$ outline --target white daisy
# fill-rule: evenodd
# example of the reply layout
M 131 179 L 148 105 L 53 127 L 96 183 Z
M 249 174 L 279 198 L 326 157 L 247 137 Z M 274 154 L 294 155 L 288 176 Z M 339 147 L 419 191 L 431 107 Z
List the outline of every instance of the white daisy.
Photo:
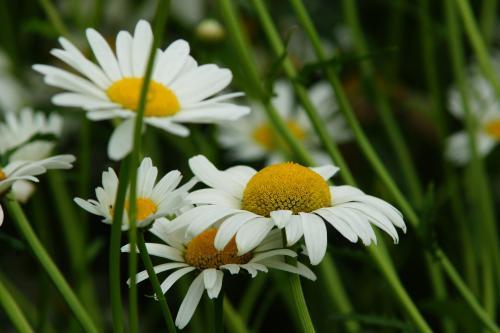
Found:
M 180 213 L 188 203 L 185 200 L 188 190 L 192 188 L 197 182 L 195 178 L 178 188 L 177 187 L 181 181 L 182 177 L 181 173 L 176 170 L 169 172 L 156 183 L 158 173 L 158 169 L 153 166 L 150 158 L 144 158 L 138 169 L 137 182 L 136 219 L 138 227 L 145 227 L 158 218 L 173 214 Z M 97 200 L 90 199 L 86 200 L 79 198 L 74 199 L 77 204 L 90 213 L 103 217 L 103 223 L 112 224 L 115 203 L 119 181 L 117 176 L 113 169 L 109 167 L 108 171 L 103 172 L 102 177 L 102 187 L 97 187 L 95 191 Z M 122 230 L 128 230 L 128 215 L 123 213 Z M 125 201 L 125 210 L 128 210 L 129 201 Z
M 117 160 L 122 158 L 132 149 L 132 132 L 142 84 L 150 49 L 153 42 L 153 34 L 148 22 L 141 20 L 136 26 L 133 37 L 127 30 L 119 32 L 116 39 L 116 55 L 102 36 L 95 29 L 87 29 L 87 38 L 99 66 L 85 58 L 77 48 L 63 37 L 59 39 L 62 49 L 55 49 L 50 52 L 85 77 L 79 76 L 56 67 L 45 65 L 34 65 L 34 69 L 43 74 L 46 83 L 69 91 L 53 96 L 53 104 L 71 107 L 80 107 L 86 110 L 88 118 L 95 121 L 119 117 L 127 119 L 112 134 L 108 147 L 108 153 L 111 158 Z M 198 66 L 197 62 L 189 55 L 189 44 L 183 40 L 176 40 L 163 51 L 157 49 L 156 60 L 149 89 L 144 121 L 145 123 L 181 136 L 188 136 L 189 130 L 182 123 L 214 123 L 235 120 L 248 113 L 250 108 L 227 103 L 227 100 L 242 95 L 242 93 L 225 94 L 210 98 L 227 87 L 232 79 L 231 71 L 212 64 Z
M 173 232 L 186 227 L 187 236 L 195 235 L 214 225 L 220 225 L 214 246 L 221 250 L 235 234 L 239 254 L 244 254 L 256 247 L 275 226 L 281 229 L 285 229 L 288 246 L 293 245 L 304 236 L 305 244 L 311 264 L 318 264 L 324 256 L 327 246 L 327 234 L 325 222 L 330 224 L 345 237 L 352 242 L 356 242 L 359 237 L 366 246 L 377 240 L 370 224 L 374 224 L 389 234 L 396 243 L 399 236 L 394 226 L 406 230 L 401 213 L 390 204 L 378 198 L 365 194 L 360 190 L 351 186 L 330 186 L 326 181 L 340 169 L 331 165 L 314 168 L 309 168 L 290 162 L 270 166 L 258 171 L 246 166 L 236 166 L 223 171 L 218 170 L 206 157 L 199 155 L 189 159 L 190 168 L 198 179 L 210 187 L 192 192 L 187 198 L 197 207 L 179 216 L 167 225 L 168 231 Z
M 11 162 L 16 161 L 36 161 L 44 159 L 50 156 L 55 145 L 55 139 L 60 136 L 62 128 L 62 120 L 59 115 L 53 114 L 47 117 L 41 112 L 35 112 L 29 108 L 24 108 L 18 113 L 8 113 L 5 117 L 5 122 L 0 123 L 0 154 L 4 160 Z M 23 180 L 13 183 L 12 190 L 17 200 L 22 202 L 26 202 L 35 190 L 35 186 L 31 182 Z
M 490 153 L 493 149 L 500 141 L 500 103 L 493 88 L 488 80 L 480 74 L 478 69 L 473 69 L 469 81 L 469 108 L 475 123 L 475 137 L 477 153 L 481 156 L 485 156 Z M 468 135 L 466 131 L 462 130 L 450 136 L 447 143 L 446 156 L 449 160 L 459 165 L 463 165 L 469 162 L 472 156 Z M 452 114 L 460 120 L 464 120 L 465 112 L 460 92 L 455 87 L 449 91 L 449 107 Z
M 5 193 L 10 189 L 12 185 L 19 181 L 26 181 L 37 182 L 39 181 L 36 176 L 40 175 L 51 169 L 68 169 L 72 168 L 72 164 L 75 160 L 74 155 L 57 155 L 49 158 L 37 161 L 14 161 L 9 163 L 4 167 L 0 168 L 0 195 Z M 4 217 L 3 209 L 0 204 L 0 225 L 2 224 Z
M 230 239 L 222 249 L 215 249 L 214 242 L 217 232 L 217 228 L 210 228 L 191 238 L 185 240 L 177 235 L 168 232 L 166 227 L 172 222 L 165 219 L 158 219 L 149 230 L 166 244 L 146 243 L 148 254 L 169 260 L 170 261 L 153 267 L 156 274 L 175 269 L 161 284 L 162 293 L 166 293 L 181 277 L 191 272 L 195 271 L 197 275 L 188 290 L 178 312 L 175 323 L 181 329 L 187 325 L 196 309 L 205 289 L 209 297 L 213 299 L 218 297 L 222 286 L 224 271 L 228 271 L 232 274 L 237 274 L 242 270 L 246 270 L 254 278 L 259 271 L 267 272 L 268 268 L 272 268 L 301 275 L 312 280 L 316 279 L 314 273 L 299 261 L 295 266 L 285 262 L 285 257 L 297 257 L 296 253 L 289 249 L 284 249 L 280 231 L 276 230 L 268 235 L 255 250 L 242 255 L 238 255 L 234 238 Z M 149 276 L 145 270 L 136 275 L 136 283 L 142 282 Z M 122 246 L 122 252 L 130 252 L 130 245 Z
M 283 161 L 283 155 L 281 149 L 287 145 L 280 140 L 265 116 L 265 112 L 259 104 L 252 105 L 253 112 L 246 117 L 235 122 L 223 124 L 220 128 L 219 141 L 221 145 L 228 149 L 234 159 L 244 161 L 266 159 L 268 165 Z M 272 102 L 294 136 L 302 142 L 320 164 L 329 163 L 330 159 L 321 149 L 321 145 L 313 128 L 305 112 L 295 104 L 291 85 L 285 81 L 276 81 L 274 88 L 275 95 Z M 310 89 L 309 95 L 320 116 L 324 120 L 330 134 L 338 143 L 345 142 L 351 139 L 352 135 L 343 117 L 338 111 L 337 103 L 329 85 L 325 82 L 319 82 Z

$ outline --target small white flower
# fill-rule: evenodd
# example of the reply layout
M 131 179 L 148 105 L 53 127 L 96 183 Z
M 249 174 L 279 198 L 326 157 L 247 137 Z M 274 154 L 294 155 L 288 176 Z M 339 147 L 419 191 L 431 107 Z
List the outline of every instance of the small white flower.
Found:
M 360 239 L 366 245 L 377 241 L 371 223 L 385 231 L 397 242 L 399 238 L 395 226 L 406 231 L 406 227 L 401 214 L 395 207 L 380 199 L 366 194 L 353 186 L 330 186 L 327 182 L 339 169 L 331 165 L 314 168 L 309 168 L 293 163 L 282 163 L 266 167 L 258 172 L 248 166 L 236 166 L 223 171 L 218 170 L 206 157 L 199 155 L 189 159 L 190 167 L 197 178 L 210 187 L 189 193 L 188 200 L 197 207 L 179 216 L 167 225 L 168 232 L 173 232 L 185 228 L 187 236 L 195 235 L 214 225 L 220 225 L 215 242 L 215 248 L 222 249 L 235 235 L 239 254 L 244 254 L 256 247 L 275 226 L 281 229 L 285 229 L 288 246 L 293 245 L 304 236 L 305 243 L 311 264 L 316 265 L 321 261 L 325 254 L 327 246 L 327 237 L 326 222 L 331 225 L 352 243 Z
M 236 160 L 247 161 L 266 159 L 268 164 L 274 164 L 283 161 L 282 147 L 286 147 L 286 143 L 281 141 L 265 116 L 265 112 L 259 104 L 252 105 L 253 112 L 247 116 L 234 122 L 224 124 L 220 127 L 219 142 L 230 151 L 231 156 Z M 291 84 L 286 81 L 276 81 L 274 88 L 275 95 L 272 102 L 294 136 L 301 141 L 319 164 L 329 163 L 330 159 L 321 149 L 321 144 L 313 127 L 305 112 L 295 104 Z M 310 89 L 309 94 L 312 102 L 325 124 L 330 135 L 338 143 L 346 142 L 352 138 L 352 134 L 339 110 L 334 96 L 328 83 L 324 82 L 319 82 Z
M 178 213 L 188 204 L 185 200 L 188 191 L 197 183 L 195 178 L 178 188 L 177 187 L 181 181 L 182 177 L 181 173 L 176 170 L 169 172 L 157 182 L 158 169 L 154 167 L 150 158 L 144 158 L 138 169 L 137 182 L 136 219 L 138 227 L 146 227 L 157 218 Z M 103 222 L 110 224 L 112 223 L 114 208 L 118 187 L 119 181 L 117 176 L 113 169 L 109 167 L 108 171 L 103 172 L 102 177 L 102 187 L 97 187 L 95 191 L 97 200 L 90 199 L 86 200 L 79 198 L 74 199 L 77 204 L 90 213 L 103 217 Z M 122 230 L 128 230 L 128 214 L 123 214 Z M 128 210 L 129 202 L 125 201 L 125 210 Z
M 111 137 L 108 147 L 108 155 L 115 160 L 121 159 L 130 152 L 132 145 L 132 131 L 139 101 L 141 88 L 149 54 L 153 41 L 153 34 L 148 22 L 141 20 L 136 26 L 133 37 L 127 30 L 119 32 L 116 39 L 116 55 L 102 36 L 95 29 L 87 29 L 87 38 L 99 66 L 90 61 L 72 44 L 64 38 L 59 39 L 62 49 L 54 49 L 51 53 L 84 76 L 80 76 L 53 66 L 43 65 L 34 65 L 34 69 L 43 74 L 46 83 L 69 91 L 53 96 L 53 104 L 71 107 L 80 107 L 86 110 L 88 118 L 95 121 L 119 117 L 128 119 L 117 127 Z M 181 136 L 188 136 L 189 130 L 180 123 L 215 123 L 235 120 L 248 113 L 250 108 L 229 103 L 226 100 L 243 95 L 240 93 L 225 94 L 210 98 L 227 87 L 232 79 L 232 72 L 213 64 L 199 65 L 190 55 L 189 44 L 183 40 L 176 40 L 163 51 L 158 49 L 151 82 L 149 88 L 144 123 Z
M 271 268 L 301 275 L 312 280 L 316 279 L 314 272 L 298 261 L 296 266 L 284 262 L 286 257 L 297 257 L 296 253 L 289 249 L 284 249 L 281 234 L 279 230 L 270 233 L 255 250 L 240 256 L 237 250 L 234 238 L 229 240 L 223 249 L 216 249 L 213 244 L 218 229 L 210 228 L 191 238 L 185 239 L 177 233 L 172 234 L 167 231 L 167 226 L 172 222 L 165 219 L 158 219 L 149 230 L 166 244 L 146 243 L 148 254 L 169 260 L 169 262 L 155 266 L 153 271 L 157 274 L 171 270 L 175 270 L 161 284 L 162 293 L 166 293 L 182 276 L 194 271 L 197 275 L 189 288 L 176 317 L 176 326 L 181 329 L 187 325 L 194 313 L 205 289 L 211 299 L 217 298 L 222 287 L 224 271 L 237 275 L 241 270 L 246 270 L 253 278 L 259 271 L 266 272 Z M 137 273 L 136 283 L 142 282 L 148 278 L 147 271 Z M 130 252 L 130 246 L 126 245 L 122 248 L 122 252 Z
M 48 170 L 53 169 L 68 169 L 72 168 L 72 164 L 75 160 L 74 155 L 58 155 L 37 161 L 14 161 L 9 163 L 4 167 L 0 168 L 0 195 L 6 193 L 12 186 L 14 184 L 19 181 L 23 181 L 38 182 L 39 180 L 36 176 L 43 174 Z M 2 224 L 4 216 L 2 208 L 0 205 L 0 225 Z
M 485 156 L 490 153 L 493 149 L 500 141 L 500 103 L 497 98 L 494 89 L 486 78 L 480 74 L 477 69 L 473 69 L 469 81 L 469 109 L 475 125 L 475 137 L 477 153 L 481 156 Z M 472 155 L 468 135 L 466 131 L 462 130 L 450 136 L 447 143 L 446 156 L 449 160 L 459 165 L 466 165 L 471 159 Z M 452 114 L 459 119 L 464 121 L 465 111 L 460 93 L 455 87 L 449 91 L 449 107 Z
M 62 128 L 62 118 L 56 114 L 47 116 L 40 112 L 35 112 L 29 108 L 24 108 L 18 113 L 8 113 L 5 117 L 5 122 L 0 123 L 0 154 L 4 159 L 10 162 L 17 161 L 36 161 L 44 159 L 50 156 L 55 145 L 55 139 L 60 136 Z M 34 192 L 35 187 L 31 182 L 21 180 L 13 184 L 12 191 L 17 200 L 24 203 L 29 199 Z

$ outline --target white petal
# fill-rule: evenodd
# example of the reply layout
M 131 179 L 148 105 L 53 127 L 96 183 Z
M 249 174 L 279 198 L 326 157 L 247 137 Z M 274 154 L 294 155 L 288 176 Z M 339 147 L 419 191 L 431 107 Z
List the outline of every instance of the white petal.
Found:
M 3 224 L 4 216 L 3 208 L 1 204 L 0 205 L 0 227 Z
M 338 167 L 331 165 L 327 165 L 323 166 L 310 168 L 315 172 L 318 173 L 323 179 L 327 180 L 337 173 L 340 169 Z
M 188 323 L 192 317 L 197 307 L 202 296 L 204 290 L 203 281 L 203 275 L 199 274 L 192 283 L 188 290 L 184 299 L 179 309 L 175 322 L 176 326 L 180 329 L 184 328 Z
M 216 279 L 214 284 L 212 288 L 207 289 L 207 291 L 209 298 L 213 299 L 218 297 L 221 289 L 222 288 L 223 276 L 223 272 L 219 270 L 216 270 Z
M 86 32 L 87 38 L 97 61 L 98 61 L 101 67 L 104 71 L 111 81 L 116 81 L 121 79 L 122 77 L 118 63 L 116 58 L 108 43 L 106 41 L 95 29 L 89 28 Z
M 334 205 L 350 201 L 355 197 L 361 196 L 365 194 L 359 189 L 355 187 L 347 185 L 343 185 L 341 186 L 331 186 L 330 189 L 332 204 Z
M 211 288 L 215 285 L 217 278 L 217 270 L 213 268 L 208 268 L 210 269 L 206 269 L 202 272 L 204 279 L 204 284 L 206 289 L 210 289 Z
M 223 221 L 218 229 L 214 242 L 214 247 L 219 251 L 225 248 L 225 247 L 244 224 L 254 218 L 258 216 L 253 213 L 249 212 L 243 212 L 232 215 Z
M 271 218 L 276 226 L 281 229 L 285 227 L 288 223 L 293 212 L 289 210 L 278 210 L 270 213 Z
M 183 276 L 195 270 L 197 268 L 193 267 L 189 266 L 189 267 L 182 268 L 174 272 L 167 277 L 161 284 L 161 289 L 164 294 L 173 286 L 173 284 Z
M 184 137 L 186 137 L 190 134 L 189 129 L 182 125 L 175 123 L 173 123 L 170 119 L 166 118 L 150 117 L 148 117 L 144 119 L 145 122 L 150 125 L 163 130 L 169 133 L 179 136 Z
M 269 251 L 268 251 L 261 253 L 256 254 L 250 261 L 251 262 L 259 262 L 274 256 L 288 256 L 293 258 L 297 256 L 297 254 L 293 251 L 289 249 L 277 249 Z
M 131 152 L 133 145 L 133 135 L 135 123 L 135 118 L 130 118 L 118 126 L 114 131 L 112 135 L 108 144 L 108 155 L 112 160 L 117 161 L 123 159 L 127 154 Z
M 146 247 L 149 255 L 164 258 L 171 260 L 180 262 L 184 262 L 183 254 L 180 250 L 170 246 L 164 244 L 150 243 L 146 243 Z M 130 243 L 121 248 L 121 252 L 130 252 Z
M 166 271 L 178 268 L 189 266 L 185 263 L 179 263 L 175 262 L 177 263 L 170 263 L 162 264 L 155 266 L 154 265 L 154 270 L 155 274 L 159 274 Z M 146 270 L 139 272 L 136 276 L 136 282 L 137 284 L 149 278 L 148 272 Z M 127 282 L 127 284 L 130 284 L 130 278 Z
M 132 47 L 133 39 L 129 32 L 125 31 L 120 31 L 117 36 L 116 43 L 116 52 L 117 58 L 121 72 L 124 77 L 131 77 L 133 72 L 132 71 Z
M 302 224 L 302 228 L 304 233 L 304 237 L 310 261 L 312 265 L 316 265 L 320 263 L 324 256 L 326 252 L 327 246 L 327 232 L 326 227 L 322 219 L 315 214 L 307 213 L 300 213 Z
M 288 223 L 285 228 L 286 235 L 287 241 L 287 246 L 291 246 L 294 244 L 302 237 L 303 233 L 302 225 L 300 216 L 296 215 L 292 215 L 290 218 Z
M 269 218 L 256 218 L 249 221 L 242 226 L 236 235 L 236 242 L 238 250 L 238 256 L 242 255 L 252 250 L 260 244 L 274 226 Z
M 250 113 L 250 108 L 234 104 L 226 103 L 216 103 L 197 108 L 182 109 L 182 111 L 169 118 L 175 122 L 202 123 L 225 123 L 229 121 L 234 121 Z
M 353 243 L 357 242 L 358 238 L 357 233 L 353 231 L 348 222 L 343 220 L 343 218 L 338 216 L 333 209 L 322 208 L 314 212 L 319 215 L 323 218 L 329 223 L 346 238 Z
M 161 55 L 158 59 L 158 66 L 156 71 L 154 74 L 154 79 L 157 81 L 162 83 L 167 86 L 171 83 L 172 79 L 177 75 L 182 68 L 186 62 L 190 51 L 189 45 L 186 41 L 182 40 L 177 40 L 168 46 L 168 47 Z
M 136 77 L 143 77 L 145 73 L 147 63 L 149 55 L 150 54 L 153 42 L 153 35 L 150 24 L 144 20 L 140 20 L 137 24 L 135 28 L 132 47 L 132 55 L 133 53 L 132 61 L 133 75 Z
M 241 204 L 240 200 L 237 199 L 225 192 L 214 189 L 209 188 L 203 189 L 192 192 L 185 198 L 193 204 L 209 204 L 216 205 L 238 209 L 240 208 Z

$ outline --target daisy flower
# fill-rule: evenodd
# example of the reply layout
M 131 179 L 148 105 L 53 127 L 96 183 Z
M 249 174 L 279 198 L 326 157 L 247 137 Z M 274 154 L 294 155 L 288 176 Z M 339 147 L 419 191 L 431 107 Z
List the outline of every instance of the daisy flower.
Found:
M 390 204 L 378 198 L 366 194 L 353 186 L 330 186 L 326 181 L 340 169 L 331 165 L 314 168 L 309 168 L 290 162 L 268 166 L 258 172 L 248 166 L 236 166 L 223 171 L 217 169 L 206 157 L 199 155 L 189 159 L 189 164 L 194 175 L 209 187 L 194 191 L 188 195 L 188 200 L 196 207 L 179 216 L 167 225 L 168 232 L 174 232 L 185 227 L 188 237 L 197 234 L 214 225 L 219 226 L 214 246 L 221 250 L 235 236 L 239 256 L 247 253 L 257 246 L 275 226 L 285 230 L 288 246 L 293 245 L 303 237 L 311 264 L 316 265 L 321 261 L 325 254 L 327 246 L 327 223 L 332 226 L 351 242 L 356 242 L 359 238 L 366 245 L 377 241 L 371 223 L 385 231 L 398 243 L 398 234 L 394 226 L 406 230 L 401 213 Z
M 0 167 L 0 195 L 2 195 L 9 191 L 13 184 L 19 181 L 23 181 L 38 182 L 39 180 L 36 176 L 40 175 L 51 169 L 68 169 L 72 168 L 72 164 L 75 160 L 74 155 L 58 155 L 37 161 L 14 161 L 9 163 L 4 167 Z M 4 217 L 3 210 L 0 204 L 0 225 L 2 224 Z
M 265 112 L 259 104 L 252 105 L 253 112 L 246 117 L 235 122 L 223 124 L 220 128 L 219 141 L 223 147 L 227 148 L 234 159 L 242 161 L 250 161 L 266 159 L 268 164 L 283 162 L 283 155 L 280 149 L 286 145 L 275 132 L 265 116 Z M 305 112 L 295 104 L 292 87 L 287 81 L 276 81 L 274 88 L 275 96 L 272 101 L 279 114 L 285 121 L 289 129 L 295 137 L 303 143 L 317 161 L 322 164 L 330 162 L 329 156 L 322 151 L 320 142 Z M 309 95 L 320 116 L 325 122 L 330 135 L 338 142 L 345 142 L 351 139 L 352 135 L 344 119 L 338 110 L 337 103 L 329 85 L 325 82 L 319 82 L 310 89 Z
M 29 108 L 24 108 L 18 113 L 8 113 L 5 117 L 5 122 L 0 123 L 0 154 L 4 161 L 14 162 L 15 161 L 37 161 L 42 160 L 50 156 L 55 145 L 55 138 L 60 136 L 62 128 L 62 120 L 59 115 L 53 114 L 47 117 L 41 112 L 35 112 Z M 12 185 L 12 191 L 17 200 L 24 203 L 28 200 L 35 190 L 35 186 L 29 181 L 19 180 Z
M 205 289 L 211 299 L 217 298 L 222 287 L 224 272 L 227 271 L 231 274 L 237 274 L 244 269 L 254 278 L 259 271 L 266 272 L 271 268 L 302 275 L 308 279 L 315 280 L 316 278 L 313 272 L 299 261 L 295 266 L 285 262 L 285 257 L 297 257 L 296 253 L 289 249 L 284 249 L 280 230 L 274 230 L 252 251 L 239 256 L 234 238 L 230 239 L 224 247 L 220 249 L 214 248 L 214 240 L 218 230 L 212 227 L 189 239 L 184 238 L 177 233 L 169 233 L 166 227 L 172 222 L 165 219 L 158 219 L 153 225 L 150 231 L 164 242 L 164 244 L 152 243 L 146 243 L 148 254 L 169 260 L 168 262 L 155 266 L 154 270 L 156 274 L 174 270 L 161 284 L 162 293 L 166 293 L 181 277 L 194 271 L 196 276 L 189 288 L 176 317 L 175 323 L 178 328 L 182 329 L 187 325 L 194 313 Z M 136 283 L 142 282 L 148 278 L 147 271 L 137 273 Z M 122 248 L 122 252 L 130 252 L 130 246 L 126 245 Z
M 478 69 L 473 69 L 469 81 L 469 109 L 476 124 L 475 131 L 476 150 L 480 156 L 485 156 L 490 153 L 493 149 L 500 141 L 500 104 L 495 93 L 494 88 L 486 78 L 480 74 Z M 467 131 L 463 130 L 452 135 L 448 138 L 446 150 L 446 157 L 451 161 L 459 165 L 465 165 L 470 161 L 472 156 Z M 452 88 L 449 93 L 449 108 L 452 114 L 460 120 L 464 120 L 465 112 L 460 92 L 456 88 Z
M 182 177 L 181 173 L 176 170 L 171 171 L 164 176 L 157 182 L 158 169 L 154 167 L 150 158 L 144 158 L 138 169 L 137 182 L 136 219 L 138 227 L 145 227 L 151 224 L 155 219 L 183 211 L 188 205 L 185 199 L 188 190 L 196 184 L 195 178 L 178 188 L 177 187 L 181 181 Z M 83 209 L 93 214 L 103 217 L 103 223 L 112 224 L 115 203 L 119 181 L 117 176 L 113 169 L 109 167 L 108 171 L 103 172 L 102 177 L 102 187 L 97 187 L 95 191 L 97 200 L 92 199 L 86 200 L 79 198 L 73 200 Z M 122 230 L 128 230 L 128 215 L 123 213 Z M 125 209 L 128 210 L 129 202 L 125 201 Z
M 115 160 L 121 159 L 132 149 L 132 131 L 149 54 L 153 41 L 153 34 L 148 22 L 142 20 L 137 23 L 133 36 L 127 31 L 119 32 L 116 39 L 116 54 L 101 35 L 95 29 L 87 29 L 86 35 L 98 65 L 85 58 L 81 52 L 65 38 L 58 39 L 63 49 L 53 49 L 51 53 L 74 69 L 79 75 L 49 65 L 34 65 L 33 68 L 44 75 L 44 81 L 49 85 L 70 91 L 55 95 L 52 100 L 55 105 L 84 108 L 87 112 L 87 117 L 95 121 L 109 119 L 117 117 L 127 119 L 115 129 L 108 144 L 108 155 Z M 149 87 L 144 123 L 162 129 L 176 135 L 187 136 L 190 131 L 180 123 L 214 123 L 235 120 L 248 113 L 250 108 L 229 103 L 226 100 L 242 95 L 242 93 L 225 94 L 210 98 L 227 87 L 232 79 L 232 72 L 213 64 L 199 65 L 189 54 L 189 44 L 183 40 L 176 40 L 163 51 L 158 49 L 151 82 Z

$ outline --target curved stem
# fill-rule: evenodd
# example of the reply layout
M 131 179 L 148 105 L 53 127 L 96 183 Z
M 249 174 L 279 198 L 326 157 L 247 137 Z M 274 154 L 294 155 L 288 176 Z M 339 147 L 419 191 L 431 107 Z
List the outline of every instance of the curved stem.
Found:
M 9 291 L 0 278 L 0 303 L 3 308 L 5 313 L 12 323 L 16 330 L 22 333 L 32 333 L 34 332 L 26 318 L 13 297 L 9 292 Z
M 166 300 L 165 296 L 162 291 L 159 281 L 154 269 L 150 256 L 149 256 L 144 238 L 144 231 L 139 229 L 138 238 L 138 247 L 141 257 L 143 263 L 146 269 L 155 294 L 155 298 L 159 301 L 161 310 L 166 323 L 168 332 L 172 333 L 176 333 L 176 328 Z
M 98 331 L 87 312 L 85 310 L 69 285 L 55 264 L 52 260 L 32 229 L 22 209 L 19 204 L 15 199 L 12 194 L 9 193 L 5 200 L 7 209 L 15 222 L 20 232 L 26 240 L 34 255 L 42 266 L 66 302 L 81 325 L 85 332 L 93 333 L 97 333 Z
M 224 297 L 223 306 L 224 315 L 226 319 L 225 324 L 230 331 L 234 333 L 249 333 L 247 328 L 243 319 L 239 314 L 239 312 L 235 310 L 233 306 L 227 297 Z

